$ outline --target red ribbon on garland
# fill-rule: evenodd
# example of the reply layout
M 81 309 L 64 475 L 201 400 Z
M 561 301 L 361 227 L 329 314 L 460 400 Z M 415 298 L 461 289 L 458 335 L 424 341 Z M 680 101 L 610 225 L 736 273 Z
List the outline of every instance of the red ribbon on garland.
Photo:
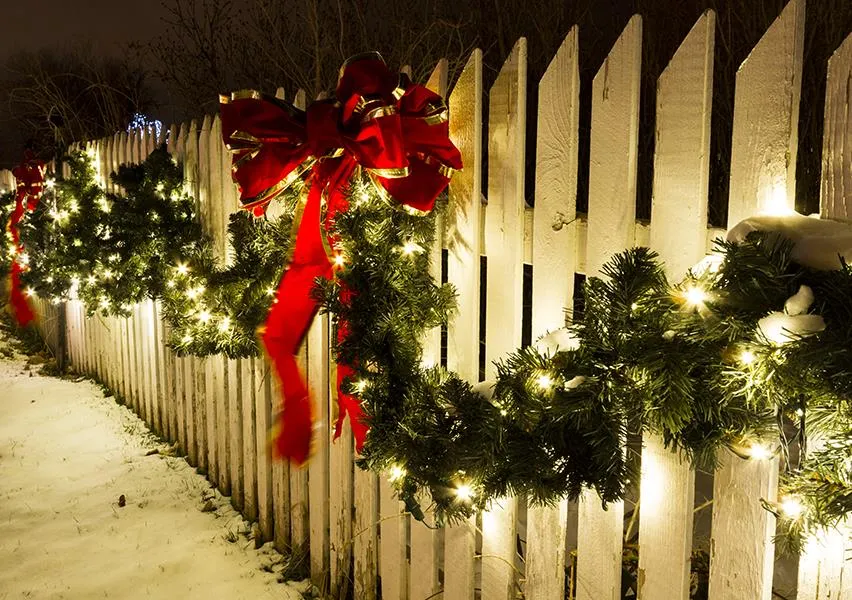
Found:
M 338 265 L 329 232 L 336 214 L 347 210 L 346 190 L 352 175 L 360 168 L 368 173 L 379 190 L 406 207 L 427 213 L 448 183 L 452 172 L 462 167 L 460 154 L 449 138 L 446 106 L 442 98 L 421 85 L 413 84 L 405 74 L 392 73 L 377 52 L 352 57 L 342 66 L 334 99 L 313 102 L 305 112 L 284 101 L 253 91 L 243 91 L 219 98 L 224 142 L 233 154 L 232 176 L 239 186 L 243 207 L 260 217 L 269 202 L 300 178 L 306 178 L 309 189 L 296 214 L 298 225 L 294 248 L 261 335 L 262 341 L 282 384 L 283 404 L 274 443 L 275 454 L 301 464 L 310 454 L 313 425 L 310 396 L 294 357 L 319 307 L 310 294 L 317 278 L 332 279 Z M 359 401 L 341 390 L 343 381 L 353 373 L 351 365 L 340 364 L 337 371 L 338 409 L 335 437 L 339 437 L 344 416 L 348 414 L 358 450 L 362 448 L 368 427 L 363 419 Z M 346 323 L 338 323 L 338 335 L 342 340 L 347 334 Z
M 34 313 L 22 289 L 21 276 L 25 269 L 25 265 L 21 264 L 20 258 L 23 254 L 24 250 L 20 240 L 19 225 L 25 213 L 35 210 L 43 191 L 46 166 L 44 162 L 36 159 L 30 150 L 26 150 L 22 164 L 14 168 L 12 172 L 16 180 L 15 206 L 9 220 L 7 227 L 13 242 L 13 253 L 10 274 L 10 303 L 14 317 L 20 326 L 27 326 L 34 318 Z

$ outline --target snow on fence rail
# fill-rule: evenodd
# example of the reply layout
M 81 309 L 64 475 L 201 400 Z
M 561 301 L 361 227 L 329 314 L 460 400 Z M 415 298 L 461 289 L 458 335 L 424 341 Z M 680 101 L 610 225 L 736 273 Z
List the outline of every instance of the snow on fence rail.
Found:
M 316 454 L 305 470 L 270 461 L 265 444 L 276 394 L 264 360 L 176 357 L 164 344 L 167 334 L 155 302 L 137 304 L 130 319 L 86 317 L 79 302 L 64 305 L 67 351 L 74 368 L 95 375 L 120 394 L 160 435 L 176 444 L 249 519 L 258 521 L 260 535 L 282 549 L 308 552 L 313 581 L 334 598 L 427 600 L 510 599 L 522 592 L 530 600 L 615 600 L 621 598 L 624 503 L 603 510 L 593 492 L 553 507 L 528 506 L 523 498 L 505 498 L 466 523 L 434 530 L 410 518 L 385 479 L 354 468 L 351 434 L 331 444 L 329 324 L 326 316 L 316 317 L 301 355 L 321 425 Z M 595 274 L 611 255 L 632 245 L 648 245 L 660 253 L 675 278 L 702 257 L 721 231 L 707 228 L 707 208 L 715 16 L 711 10 L 700 17 L 659 79 L 651 225 L 635 221 L 636 176 L 642 17 L 633 16 L 593 81 L 590 165 L 578 165 L 579 68 L 577 28 L 569 32 L 539 84 L 535 209 L 525 203 L 524 172 L 527 72 L 526 40 L 518 41 L 484 100 L 481 53 L 474 50 L 449 95 L 451 136 L 463 154 L 465 169 L 454 178 L 449 191 L 453 207 L 442 226 L 443 238 L 432 254 L 434 275 L 441 275 L 441 248 L 447 252 L 446 277 L 458 290 L 459 312 L 448 328 L 447 365 L 474 383 L 479 377 L 479 310 L 486 310 L 485 355 L 488 364 L 521 344 L 523 264 L 533 267 L 532 335 L 562 326 L 574 297 L 574 273 Z M 763 209 L 793 207 L 805 0 L 792 0 L 737 72 L 729 223 Z M 759 498 L 774 499 L 778 476 L 778 461 L 742 461 L 726 454 L 715 476 L 710 549 L 710 600 L 770 599 L 773 579 L 773 516 L 760 507 Z M 648 600 L 688 599 L 696 476 L 653 435 L 643 441 L 638 596 Z M 204 230 L 214 238 L 217 254 L 227 260 L 226 220 L 238 206 L 218 116 L 171 127 L 168 148 L 184 163 L 186 178 L 198 199 Z M 830 60 L 827 85 L 821 209 L 823 216 L 852 218 L 852 121 L 851 117 L 852 35 Z M 842 543 L 812 544 L 798 565 L 798 599 L 852 598 L 852 570 L 844 565 Z M 100 160 L 101 178 L 124 162 L 140 161 L 160 142 L 148 131 L 135 131 L 90 143 Z M 42 332 L 53 340 L 62 307 L 36 299 Z M 576 214 L 577 168 L 590 168 L 588 215 Z M 488 181 L 482 181 L 483 110 L 488 111 Z M 440 62 L 427 85 L 446 94 L 446 62 Z M 487 300 L 480 306 L 480 256 L 487 260 Z M 438 356 L 435 336 L 426 342 L 427 355 Z

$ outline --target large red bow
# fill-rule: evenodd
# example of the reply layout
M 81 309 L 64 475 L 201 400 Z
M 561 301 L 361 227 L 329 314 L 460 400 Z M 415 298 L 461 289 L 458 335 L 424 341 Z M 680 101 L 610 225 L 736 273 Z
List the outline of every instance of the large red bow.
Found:
M 438 195 L 446 188 L 452 171 L 461 168 L 461 155 L 449 138 L 446 105 L 441 97 L 424 87 L 410 82 L 406 75 L 391 72 L 377 52 L 350 58 L 342 67 L 334 100 L 316 101 L 304 112 L 286 102 L 249 90 L 222 97 L 220 108 L 224 141 L 234 155 L 232 170 L 244 207 L 261 216 L 267 204 L 298 179 L 306 176 L 309 190 L 299 222 L 292 259 L 285 272 L 262 333 L 262 341 L 281 382 L 284 400 L 274 447 L 278 455 L 302 464 L 309 456 L 313 424 L 309 394 L 294 357 L 319 306 L 310 294 L 316 278 L 333 278 L 335 269 L 334 240 L 329 240 L 327 233 L 336 213 L 347 210 L 346 186 L 358 166 L 365 170 L 382 191 L 406 207 L 430 212 Z M 343 417 L 348 413 L 358 450 L 362 448 L 368 426 L 362 421 L 359 401 L 341 391 L 341 382 L 353 373 L 350 365 L 338 365 L 338 419 L 335 436 L 339 436 Z M 346 323 L 339 323 L 338 336 L 346 336 Z
M 19 224 L 26 212 L 35 210 L 42 193 L 44 184 L 45 163 L 35 158 L 30 150 L 26 150 L 23 162 L 12 171 L 16 181 L 15 206 L 9 220 L 7 228 L 12 238 L 13 244 L 13 254 L 10 272 L 10 303 L 14 316 L 20 326 L 27 326 L 34 318 L 34 313 L 28 302 L 27 298 L 21 288 L 21 275 L 26 268 L 21 260 L 24 250 L 20 240 Z

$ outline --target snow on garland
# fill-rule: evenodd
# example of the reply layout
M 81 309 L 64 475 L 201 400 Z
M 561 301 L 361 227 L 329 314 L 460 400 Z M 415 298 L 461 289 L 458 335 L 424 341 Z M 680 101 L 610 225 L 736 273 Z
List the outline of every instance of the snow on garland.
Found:
M 427 492 L 441 521 L 460 518 L 487 506 L 491 499 L 511 493 L 526 493 L 533 502 L 550 502 L 592 486 L 606 502 L 623 498 L 628 482 L 637 478 L 640 433 L 655 432 L 698 465 L 712 466 L 717 452 L 728 446 L 745 458 L 781 454 L 785 470 L 779 503 L 766 505 L 780 516 L 788 546 L 799 549 L 804 535 L 838 522 L 852 510 L 852 270 L 844 260 L 852 255 L 852 226 L 800 216 L 749 219 L 733 229 L 714 255 L 673 286 L 653 252 L 639 247 L 617 255 L 585 286 L 586 310 L 581 320 L 511 355 L 498 365 L 498 379 L 474 387 L 442 368 L 422 368 L 420 340 L 425 329 L 445 323 L 453 308 L 453 289 L 435 284 L 428 275 L 426 252 L 434 236 L 434 216 L 414 215 L 380 198 L 369 180 L 355 180 L 346 192 L 352 207 L 334 224 L 348 261 L 335 280 L 324 281 L 313 291 L 335 321 L 343 316 L 355 334 L 335 346 L 335 356 L 360 357 L 354 375 L 344 383 L 359 400 L 372 426 L 358 464 L 388 474 L 414 515 L 421 517 L 418 500 Z M 232 266 L 217 266 L 199 228 L 192 198 L 185 192 L 180 169 L 162 148 L 141 165 L 121 168 L 114 177 L 124 194 L 104 194 L 85 155 L 71 156 L 71 178 L 59 181 L 21 230 L 31 258 L 25 281 L 36 293 L 60 301 L 77 295 L 91 312 L 125 315 L 129 304 L 147 297 L 159 299 L 174 331 L 170 343 L 179 353 L 248 356 L 259 352 L 253 329 L 263 323 L 289 247 L 292 217 L 302 190 L 298 186 L 279 198 L 285 213 L 275 222 L 233 214 L 229 231 L 236 258 Z M 783 442 L 786 438 L 810 449 L 793 462 Z M 353 302 L 340 303 L 340 284 L 356 291 Z M 635 452 L 620 452 L 625 441 Z

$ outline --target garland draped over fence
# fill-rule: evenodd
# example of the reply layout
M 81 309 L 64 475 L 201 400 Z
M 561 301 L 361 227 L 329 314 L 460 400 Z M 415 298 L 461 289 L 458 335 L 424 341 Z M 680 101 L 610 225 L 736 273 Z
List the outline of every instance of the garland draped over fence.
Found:
M 603 277 L 588 279 L 583 320 L 505 358 L 492 385 L 473 387 L 450 371 L 421 366 L 421 340 L 427 329 L 446 323 L 455 303 L 452 287 L 436 285 L 428 273 L 427 249 L 434 239 L 435 215 L 413 215 L 379 195 L 369 180 L 355 179 L 345 192 L 352 208 L 336 218 L 332 230 L 347 260 L 333 280 L 318 280 L 312 293 L 337 324 L 345 320 L 352 334 L 335 340 L 335 358 L 356 364 L 346 389 L 359 399 L 371 428 L 358 464 L 388 474 L 414 515 L 419 517 L 418 494 L 429 492 L 440 520 L 461 518 L 508 493 L 525 493 L 535 502 L 550 502 L 592 486 L 607 503 L 623 497 L 628 482 L 638 477 L 638 433 L 655 432 L 698 465 L 712 464 L 718 451 L 728 446 L 751 460 L 780 452 L 786 466 L 779 503 L 766 506 L 780 515 L 789 547 L 800 549 L 803 535 L 837 523 L 852 510 L 852 355 L 852 269 L 844 262 L 809 261 L 795 235 L 755 231 L 720 244 L 715 259 L 675 286 L 668 282 L 654 253 L 638 247 L 618 255 L 605 266 Z M 159 300 L 171 328 L 170 346 L 180 354 L 246 356 L 259 353 L 254 330 L 264 322 L 292 242 L 291 227 L 303 190 L 298 184 L 278 198 L 285 210 L 277 222 L 232 214 L 229 231 L 234 252 L 231 265 L 218 264 L 200 231 L 193 200 L 184 188 L 181 169 L 161 147 L 141 165 L 121 167 L 113 177 L 124 193 L 108 194 L 96 183 L 89 158 L 80 153 L 69 156 L 70 178 L 59 180 L 21 225 L 31 267 L 22 277 L 32 291 L 58 302 L 77 296 L 91 313 L 126 315 L 131 304 L 146 298 Z M 809 450 L 793 462 L 786 450 L 793 438 Z M 808 225 L 794 219 L 783 222 L 794 232 Z M 349 301 L 342 300 L 341 288 L 353 291 Z M 0 210 L 8 214 L 10 196 Z

